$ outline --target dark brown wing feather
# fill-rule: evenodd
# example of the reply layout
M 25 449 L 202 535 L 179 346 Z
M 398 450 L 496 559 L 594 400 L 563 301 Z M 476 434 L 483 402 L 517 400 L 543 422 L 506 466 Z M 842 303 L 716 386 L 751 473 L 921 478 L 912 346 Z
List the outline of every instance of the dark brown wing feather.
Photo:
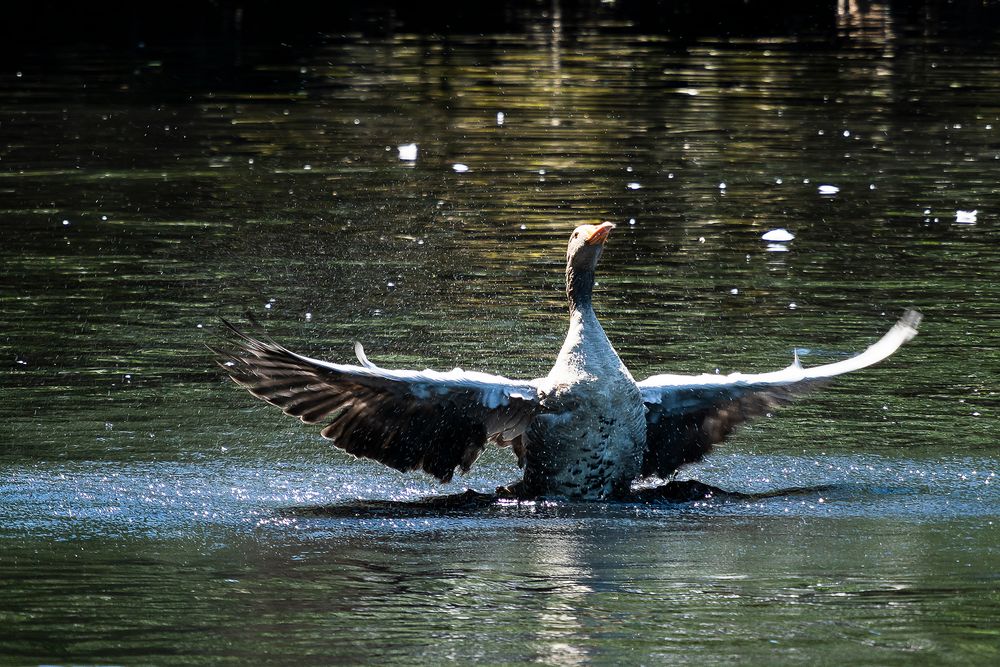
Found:
M 647 409 L 647 440 L 642 469 L 643 476 L 669 477 L 683 464 L 698 461 L 733 431 L 741 423 L 791 401 L 800 394 L 825 385 L 839 375 L 868 367 L 885 359 L 916 335 L 922 316 L 918 311 L 907 310 L 887 333 L 860 353 L 844 360 L 815 367 L 804 368 L 797 362 L 779 371 L 757 374 L 736 373 L 726 376 L 706 374 L 696 375 L 655 375 L 639 383 Z
M 755 417 L 763 415 L 775 408 L 790 403 L 796 396 L 826 384 L 824 380 L 811 380 L 784 387 L 778 386 L 755 390 L 736 388 L 715 388 L 711 396 L 705 396 L 706 389 L 688 389 L 682 391 L 699 392 L 698 400 L 686 400 L 681 396 L 679 402 L 697 405 L 689 411 L 669 414 L 658 404 L 647 404 L 647 438 L 642 467 L 642 476 L 670 477 L 683 465 L 699 461 L 712 451 L 713 446 L 720 443 L 741 424 Z
M 506 404 L 491 408 L 484 406 L 477 389 L 457 386 L 440 388 L 429 396 L 414 391 L 410 382 L 378 376 L 376 369 L 327 364 L 299 356 L 266 337 L 256 338 L 241 332 L 226 322 L 236 341 L 229 349 L 209 346 L 219 356 L 219 364 L 233 380 L 254 395 L 309 424 L 327 422 L 320 433 L 338 447 L 356 456 L 373 459 L 400 471 L 422 470 L 445 482 L 451 479 L 456 469 L 467 471 L 483 450 L 488 439 L 500 444 L 521 445 L 520 434 L 506 441 L 503 433 L 531 416 L 538 406 L 513 396 Z

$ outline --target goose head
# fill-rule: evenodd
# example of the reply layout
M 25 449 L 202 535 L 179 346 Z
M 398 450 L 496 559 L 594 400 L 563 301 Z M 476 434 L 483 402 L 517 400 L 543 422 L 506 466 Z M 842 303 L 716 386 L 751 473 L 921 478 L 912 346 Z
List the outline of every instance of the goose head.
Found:
M 603 250 L 604 244 L 615 225 L 610 222 L 604 222 L 598 225 L 585 224 L 576 228 L 571 235 L 567 251 L 566 286 L 571 310 L 583 306 L 589 306 L 593 288 L 597 263 Z

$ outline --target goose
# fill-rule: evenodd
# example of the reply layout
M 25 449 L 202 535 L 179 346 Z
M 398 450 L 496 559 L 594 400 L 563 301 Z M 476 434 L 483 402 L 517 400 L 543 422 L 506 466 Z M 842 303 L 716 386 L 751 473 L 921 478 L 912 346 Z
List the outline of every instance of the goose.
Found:
M 519 499 L 558 498 L 574 500 L 606 500 L 628 497 L 633 484 L 645 478 L 671 479 L 681 467 L 701 460 L 741 424 L 841 375 L 882 361 L 915 336 L 922 315 L 908 309 L 882 338 L 857 355 L 838 362 L 805 368 L 796 360 L 782 370 L 760 373 L 657 374 L 636 383 L 609 340 L 592 306 L 596 267 L 614 224 L 580 225 L 570 235 L 566 263 L 566 290 L 569 314 L 568 333 L 549 374 L 542 378 L 521 380 L 457 368 L 451 371 L 387 369 L 370 362 L 359 342 L 354 345 L 358 364 L 331 363 L 293 352 L 262 333 L 250 335 L 226 321 L 228 346 L 210 346 L 227 375 L 250 393 L 307 424 L 322 424 L 321 435 L 351 455 L 372 459 L 400 471 L 424 471 L 446 484 L 457 471 L 467 472 L 488 445 L 511 448 L 523 473 L 521 480 L 497 490 L 506 496 Z

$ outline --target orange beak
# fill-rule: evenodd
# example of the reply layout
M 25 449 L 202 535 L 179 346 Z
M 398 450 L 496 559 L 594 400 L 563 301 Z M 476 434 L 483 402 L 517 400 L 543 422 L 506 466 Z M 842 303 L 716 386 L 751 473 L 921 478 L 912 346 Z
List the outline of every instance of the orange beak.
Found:
M 602 244 L 606 241 L 611 231 L 616 226 L 610 222 L 605 222 L 595 227 L 585 241 L 586 245 Z

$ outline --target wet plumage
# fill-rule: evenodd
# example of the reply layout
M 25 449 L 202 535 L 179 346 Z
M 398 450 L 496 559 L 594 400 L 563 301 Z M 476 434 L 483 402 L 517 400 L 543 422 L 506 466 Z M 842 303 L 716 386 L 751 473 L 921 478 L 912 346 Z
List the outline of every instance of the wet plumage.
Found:
M 669 478 L 683 465 L 700 460 L 742 422 L 766 412 L 840 374 L 866 367 L 887 357 L 915 335 L 921 315 L 909 310 L 884 337 L 859 355 L 841 362 L 805 369 L 796 362 L 783 370 L 760 374 L 656 375 L 637 383 L 617 355 L 591 307 L 596 266 L 613 224 L 578 226 L 568 245 L 566 278 L 570 320 L 567 337 L 550 373 L 544 378 L 520 380 L 460 369 L 447 372 L 383 369 L 371 363 L 357 344 L 358 365 L 334 364 L 298 354 L 263 336 L 251 336 L 229 325 L 233 345 L 213 348 L 228 376 L 256 396 L 309 424 L 323 424 L 321 434 L 349 453 L 379 461 L 400 471 L 422 470 L 446 483 L 457 470 L 468 471 L 488 444 L 511 448 L 524 472 L 523 479 L 504 491 L 519 498 L 552 497 L 599 499 L 626 496 L 633 482 L 643 477 Z

